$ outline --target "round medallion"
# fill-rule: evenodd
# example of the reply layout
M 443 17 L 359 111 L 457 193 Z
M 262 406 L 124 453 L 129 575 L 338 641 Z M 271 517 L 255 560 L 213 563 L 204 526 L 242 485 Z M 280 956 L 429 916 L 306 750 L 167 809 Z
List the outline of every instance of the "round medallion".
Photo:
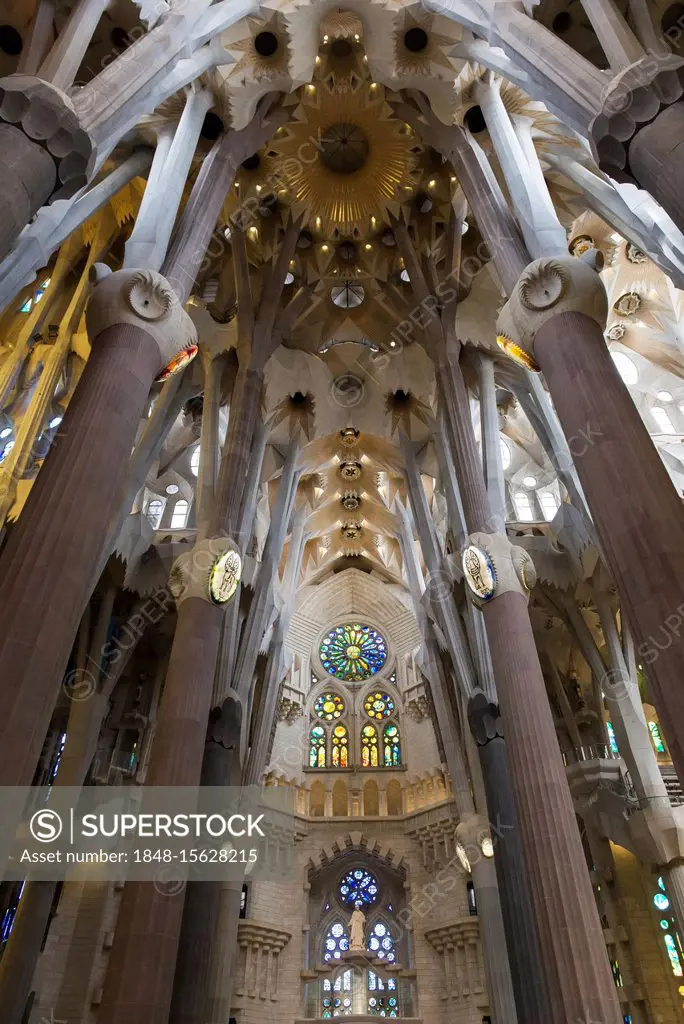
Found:
M 241 578 L 242 561 L 237 551 L 229 551 L 218 558 L 210 572 L 209 589 L 211 600 L 218 605 L 227 604 L 235 594 Z
M 496 577 L 493 564 L 488 554 L 475 546 L 470 544 L 463 553 L 462 562 L 463 570 L 467 584 L 474 595 L 484 601 L 490 600 L 494 595 L 496 588 Z

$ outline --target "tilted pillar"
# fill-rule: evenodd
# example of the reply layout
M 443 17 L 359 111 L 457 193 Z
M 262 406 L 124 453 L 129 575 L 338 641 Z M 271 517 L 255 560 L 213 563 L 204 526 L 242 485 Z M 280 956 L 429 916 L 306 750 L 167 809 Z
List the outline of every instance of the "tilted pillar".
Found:
M 684 519 L 681 502 L 638 411 L 613 362 L 603 336 L 607 313 L 607 296 L 595 266 L 596 252 L 580 258 L 540 260 L 528 266 L 499 320 L 500 344 L 518 360 L 543 372 L 567 439 L 573 440 L 578 474 L 589 504 L 609 570 L 619 590 L 622 608 L 637 639 L 639 659 L 652 684 L 654 698 L 680 775 L 684 775 L 684 705 L 681 700 L 681 676 L 684 653 L 684 640 L 680 626 L 684 611 Z
M 86 317 L 93 350 L 60 427 L 58 442 L 53 445 L 0 558 L 0 677 L 7 682 L 0 694 L 1 751 L 0 776 L 3 785 L 30 784 L 78 625 L 90 592 L 91 574 L 106 538 L 109 521 L 129 466 L 130 454 L 153 381 L 169 363 L 195 343 L 195 328 L 163 277 L 146 271 L 122 271 L 105 277 L 93 291 Z

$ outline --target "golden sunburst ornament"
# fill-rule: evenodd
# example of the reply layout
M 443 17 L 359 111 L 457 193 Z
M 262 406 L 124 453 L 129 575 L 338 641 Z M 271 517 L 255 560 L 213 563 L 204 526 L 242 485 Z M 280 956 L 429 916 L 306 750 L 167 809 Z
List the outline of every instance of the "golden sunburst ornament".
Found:
M 270 148 L 277 154 L 279 174 L 290 190 L 296 208 L 306 213 L 310 223 L 329 234 L 336 230 L 342 234 L 367 231 L 372 217 L 388 223 L 390 210 L 397 214 L 400 203 L 418 183 L 416 153 L 418 143 L 410 128 L 395 118 L 385 99 L 384 89 L 375 82 L 351 94 L 333 94 L 322 84 L 305 87 L 291 121 L 277 133 Z

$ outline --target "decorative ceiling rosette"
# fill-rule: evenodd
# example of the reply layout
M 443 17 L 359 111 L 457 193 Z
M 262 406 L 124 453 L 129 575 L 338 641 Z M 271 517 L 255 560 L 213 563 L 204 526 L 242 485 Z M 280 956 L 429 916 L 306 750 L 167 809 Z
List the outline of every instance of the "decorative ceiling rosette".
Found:
M 389 223 L 389 212 L 397 213 L 400 201 L 415 189 L 418 178 L 416 166 L 416 139 L 406 125 L 394 117 L 386 101 L 384 88 L 375 83 L 354 93 L 333 94 L 324 84 L 308 86 L 299 93 L 300 101 L 290 122 L 277 133 L 270 148 L 279 156 L 279 176 L 289 189 L 296 209 L 306 212 L 309 225 L 331 237 L 336 234 L 363 235 L 368 231 L 373 216 L 377 222 Z
M 234 42 L 225 43 L 226 49 L 237 57 L 236 62 L 230 69 L 228 75 L 229 80 L 240 79 L 243 83 L 249 80 L 264 81 L 288 75 L 291 55 L 290 39 L 283 19 L 275 13 L 268 21 L 251 18 L 246 19 L 250 34 Z
M 429 15 L 415 17 L 408 12 L 395 35 L 395 64 L 398 75 L 412 75 L 435 76 L 439 67 L 444 68 L 454 74 L 456 66 L 449 56 L 449 51 L 454 48 L 455 38 L 437 32 L 435 28 L 435 18 Z

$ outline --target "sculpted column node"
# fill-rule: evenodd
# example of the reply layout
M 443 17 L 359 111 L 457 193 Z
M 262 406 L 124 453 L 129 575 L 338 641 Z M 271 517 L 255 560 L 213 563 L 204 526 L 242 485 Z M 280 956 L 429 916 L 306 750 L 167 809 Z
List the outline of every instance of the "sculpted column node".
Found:
M 93 292 L 86 316 L 92 351 L 56 438 L 2 553 L 2 577 L 0 581 L 0 678 L 7 682 L 0 693 L 1 748 L 0 779 L 3 785 L 29 785 L 32 778 L 76 631 L 90 593 L 93 564 L 97 564 L 128 468 L 134 440 L 153 382 L 170 363 L 187 360 L 196 349 L 195 328 L 165 279 L 155 272 L 130 270 L 113 273 L 99 263 L 93 270 L 99 282 Z
M 637 655 L 649 680 L 679 774 L 684 773 L 684 705 L 681 699 L 681 675 L 684 656 L 684 637 L 679 627 L 684 611 L 684 518 L 681 501 L 642 420 L 614 364 L 603 335 L 607 314 L 607 297 L 599 274 L 600 254 L 591 251 L 580 259 L 564 258 L 536 261 L 526 268 L 498 323 L 499 343 L 512 357 L 544 375 L 567 439 L 576 439 L 576 468 L 591 511 L 608 567 L 619 591 L 621 605 L 637 641 Z
M 83 130 L 73 105 L 66 94 L 46 81 L 23 75 L 14 75 L 0 80 L 0 244 L 0 260 L 5 257 L 25 226 L 43 205 L 52 200 L 70 198 L 86 184 L 95 162 L 95 151 L 88 133 Z

